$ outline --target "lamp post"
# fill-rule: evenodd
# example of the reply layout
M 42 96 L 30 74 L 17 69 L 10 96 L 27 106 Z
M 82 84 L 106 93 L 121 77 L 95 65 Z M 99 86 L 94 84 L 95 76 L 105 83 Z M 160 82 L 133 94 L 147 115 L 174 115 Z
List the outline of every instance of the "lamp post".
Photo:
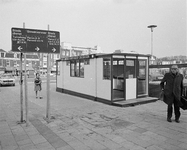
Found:
M 153 56 L 153 28 L 156 28 L 158 26 L 156 25 L 150 25 L 147 27 L 151 29 L 151 56 Z

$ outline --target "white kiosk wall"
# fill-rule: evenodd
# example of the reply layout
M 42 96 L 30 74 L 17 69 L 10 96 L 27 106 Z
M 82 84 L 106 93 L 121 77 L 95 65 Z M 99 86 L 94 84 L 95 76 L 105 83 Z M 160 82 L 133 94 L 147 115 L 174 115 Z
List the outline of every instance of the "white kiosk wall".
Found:
M 97 94 L 96 96 L 100 98 L 106 99 L 107 100 L 111 100 L 111 80 L 109 79 L 110 80 L 103 79 L 103 58 L 98 58 L 96 59 L 97 63 L 97 80 L 96 93 L 97 91 L 96 95 Z
M 62 61 L 58 61 L 57 64 L 58 62 L 58 66 L 57 79 L 57 87 L 59 88 L 63 88 L 63 73 L 62 68 L 63 70 L 62 63 L 63 65 Z
M 134 58 L 130 58 L 130 57 L 126 59 L 126 100 L 131 99 L 135 99 L 137 94 L 137 85 L 136 70 L 136 60 Z
M 84 77 L 80 77 L 70 76 L 70 65 L 66 65 L 66 61 L 63 61 L 64 75 L 63 73 L 64 77 L 63 83 L 64 81 L 64 87 L 62 87 L 66 90 L 68 90 L 84 94 L 92 96 L 95 96 L 95 64 L 93 59 L 90 59 L 90 64 L 88 65 L 84 65 Z

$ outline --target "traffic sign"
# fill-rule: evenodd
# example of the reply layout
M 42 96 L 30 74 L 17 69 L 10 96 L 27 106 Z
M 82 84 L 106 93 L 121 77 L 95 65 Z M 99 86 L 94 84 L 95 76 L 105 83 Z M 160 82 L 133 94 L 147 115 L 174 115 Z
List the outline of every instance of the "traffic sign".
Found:
M 22 52 L 26 51 L 26 44 L 27 40 L 26 38 L 25 31 L 21 29 L 21 30 L 17 28 L 12 28 L 12 51 L 18 52 Z
M 60 53 L 60 33 L 56 31 L 40 30 L 29 29 L 21 28 L 12 28 L 12 51 L 19 52 L 23 52 L 42 53 Z
M 59 32 L 49 31 L 48 32 L 48 49 L 49 53 L 55 53 L 59 50 L 60 53 L 60 36 Z

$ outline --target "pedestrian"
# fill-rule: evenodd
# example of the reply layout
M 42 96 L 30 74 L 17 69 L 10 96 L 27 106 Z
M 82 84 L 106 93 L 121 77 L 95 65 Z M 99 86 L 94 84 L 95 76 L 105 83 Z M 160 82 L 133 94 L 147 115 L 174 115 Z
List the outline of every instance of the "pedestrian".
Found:
M 165 74 L 162 80 L 161 81 L 160 85 L 163 92 L 164 93 L 163 100 L 168 106 L 167 107 L 167 120 L 168 122 L 172 122 L 171 117 L 172 119 L 173 107 L 172 105 L 174 105 L 175 120 L 178 124 L 180 122 L 179 119 L 181 114 L 180 112 L 180 108 L 179 106 L 181 105 L 180 101 L 183 91 L 183 75 L 179 73 L 179 70 L 177 65 L 172 65 L 170 69 L 170 72 Z
M 42 81 L 40 77 L 39 73 L 36 73 L 36 78 L 34 80 L 34 85 L 35 83 L 34 90 L 36 93 L 36 98 L 40 97 L 38 98 L 42 99 L 42 97 L 40 95 L 42 88 L 41 83 L 42 85 Z

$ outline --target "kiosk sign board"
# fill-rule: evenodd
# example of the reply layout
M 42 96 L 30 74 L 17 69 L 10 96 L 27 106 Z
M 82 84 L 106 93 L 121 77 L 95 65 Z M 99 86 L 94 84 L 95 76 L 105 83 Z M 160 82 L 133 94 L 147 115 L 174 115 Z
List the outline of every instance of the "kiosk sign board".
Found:
M 16 52 L 20 52 L 43 53 L 60 53 L 60 33 L 56 31 L 40 30 L 29 29 L 21 28 L 12 28 L 12 51 Z

